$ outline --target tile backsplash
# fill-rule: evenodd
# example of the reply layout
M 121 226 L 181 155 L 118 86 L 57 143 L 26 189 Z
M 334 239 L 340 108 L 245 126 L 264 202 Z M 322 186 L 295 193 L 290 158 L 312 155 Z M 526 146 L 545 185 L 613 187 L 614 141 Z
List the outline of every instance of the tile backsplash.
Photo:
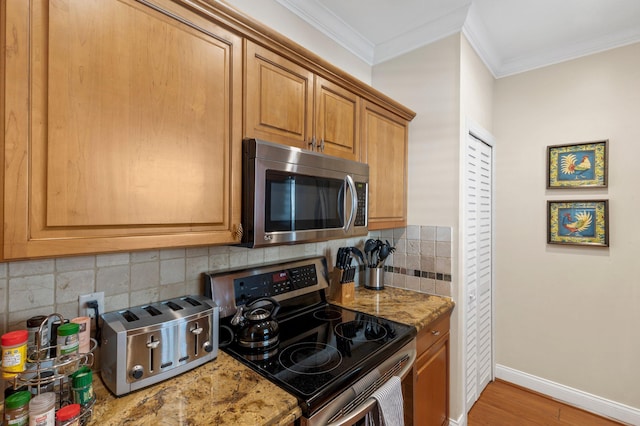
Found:
M 452 227 L 410 225 L 404 228 L 371 232 L 371 237 L 389 241 L 396 249 L 385 264 L 384 285 L 402 288 L 420 292 L 445 296 L 452 296 Z
M 0 333 L 24 327 L 25 321 L 31 316 L 56 312 L 69 319 L 78 316 L 78 297 L 84 294 L 103 291 L 105 295 L 105 310 L 111 311 L 189 294 L 203 294 L 201 272 L 213 271 L 315 255 L 326 255 L 331 270 L 335 262 L 336 250 L 342 246 L 357 246 L 363 249 L 365 237 L 300 245 L 255 249 L 227 246 L 151 250 L 146 251 L 0 263 Z M 385 285 L 447 296 L 451 295 L 451 227 L 409 226 L 406 228 L 372 232 L 369 237 L 387 239 L 398 249 L 386 263 Z

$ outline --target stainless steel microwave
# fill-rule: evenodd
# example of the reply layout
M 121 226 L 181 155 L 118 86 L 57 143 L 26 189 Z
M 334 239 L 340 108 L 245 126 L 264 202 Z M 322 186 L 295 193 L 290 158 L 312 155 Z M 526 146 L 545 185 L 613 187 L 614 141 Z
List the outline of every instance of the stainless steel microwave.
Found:
M 242 213 L 243 235 L 241 245 L 249 247 L 264 247 L 285 244 L 319 241 L 365 235 L 368 231 L 368 196 L 369 168 L 367 164 L 255 139 L 243 140 L 243 202 Z

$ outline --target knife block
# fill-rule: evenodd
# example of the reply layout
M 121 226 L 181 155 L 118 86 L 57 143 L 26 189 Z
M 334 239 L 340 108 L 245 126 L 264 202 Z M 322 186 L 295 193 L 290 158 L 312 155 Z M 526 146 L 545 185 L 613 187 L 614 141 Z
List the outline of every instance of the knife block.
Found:
M 341 283 L 342 275 L 344 271 L 335 267 L 331 274 L 329 293 L 329 299 L 335 302 L 344 304 L 352 302 L 355 297 L 355 285 L 353 281 Z

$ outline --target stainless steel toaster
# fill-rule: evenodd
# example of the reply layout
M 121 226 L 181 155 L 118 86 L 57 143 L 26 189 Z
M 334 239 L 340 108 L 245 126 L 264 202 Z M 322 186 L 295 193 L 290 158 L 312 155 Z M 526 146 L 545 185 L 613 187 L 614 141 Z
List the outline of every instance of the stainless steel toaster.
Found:
M 217 357 L 219 308 L 211 299 L 198 295 L 192 295 L 102 314 L 101 375 L 106 386 L 115 394 L 119 396 L 164 380 L 203 364 Z

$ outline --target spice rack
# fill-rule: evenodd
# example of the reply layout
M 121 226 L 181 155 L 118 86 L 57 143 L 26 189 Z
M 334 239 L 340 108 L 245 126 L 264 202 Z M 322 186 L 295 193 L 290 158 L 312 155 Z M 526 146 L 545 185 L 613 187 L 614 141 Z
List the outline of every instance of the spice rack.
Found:
M 46 317 L 35 334 L 35 345 L 28 348 L 25 370 L 21 372 L 15 373 L 14 377 L 5 380 L 16 390 L 26 385 L 34 395 L 38 395 L 44 392 L 54 392 L 56 396 L 56 411 L 72 402 L 71 375 L 82 367 L 92 368 L 94 360 L 94 352 L 98 342 L 91 337 L 89 353 L 76 353 L 53 357 L 49 356 L 52 350 L 56 350 L 57 346 L 51 346 L 41 347 L 41 336 L 45 325 L 52 324 L 55 318 L 63 325 L 66 319 L 60 314 L 54 313 Z M 77 424 L 78 420 L 81 425 L 87 424 L 91 418 L 95 401 L 95 397 L 81 407 L 80 417 L 62 425 L 68 425 Z

